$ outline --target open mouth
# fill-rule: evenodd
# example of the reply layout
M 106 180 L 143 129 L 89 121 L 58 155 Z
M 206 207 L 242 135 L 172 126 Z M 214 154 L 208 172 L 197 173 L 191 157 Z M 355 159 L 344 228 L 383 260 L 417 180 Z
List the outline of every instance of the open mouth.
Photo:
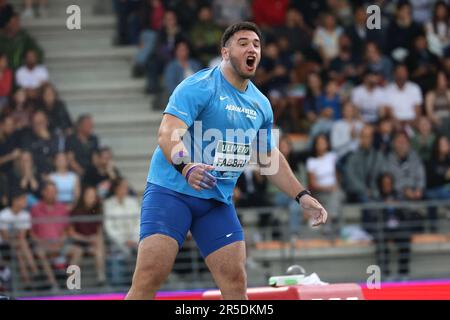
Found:
M 252 56 L 249 56 L 248 58 L 247 56 L 246 63 L 249 68 L 253 68 L 255 64 L 256 60 L 256 57 Z

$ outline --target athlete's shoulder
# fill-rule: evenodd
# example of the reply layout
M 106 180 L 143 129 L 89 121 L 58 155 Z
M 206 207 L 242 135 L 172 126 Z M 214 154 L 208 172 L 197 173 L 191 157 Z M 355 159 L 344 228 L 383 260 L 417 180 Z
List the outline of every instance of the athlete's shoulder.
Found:
M 251 99 L 255 99 L 257 103 L 265 114 L 270 116 L 273 112 L 272 109 L 271 104 L 268 98 L 250 81 L 249 84 L 249 92 L 253 98 Z
M 203 90 L 211 89 L 215 85 L 216 79 L 216 68 L 205 68 L 186 78 L 179 84 L 177 88 L 182 89 L 186 89 L 190 90 L 194 89 Z

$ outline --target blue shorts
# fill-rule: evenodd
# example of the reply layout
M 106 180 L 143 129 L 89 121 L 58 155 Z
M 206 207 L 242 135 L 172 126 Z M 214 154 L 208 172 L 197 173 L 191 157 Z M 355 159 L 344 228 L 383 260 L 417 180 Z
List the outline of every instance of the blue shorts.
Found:
M 244 240 L 244 236 L 242 227 L 238 219 L 234 206 L 212 199 L 203 199 L 179 193 L 170 189 L 151 183 L 147 183 L 142 202 L 140 230 L 140 240 L 141 240 L 153 234 L 161 234 L 169 236 L 176 240 L 180 248 L 181 248 L 188 232 L 190 230 L 202 256 L 205 258 L 211 253 L 231 243 Z

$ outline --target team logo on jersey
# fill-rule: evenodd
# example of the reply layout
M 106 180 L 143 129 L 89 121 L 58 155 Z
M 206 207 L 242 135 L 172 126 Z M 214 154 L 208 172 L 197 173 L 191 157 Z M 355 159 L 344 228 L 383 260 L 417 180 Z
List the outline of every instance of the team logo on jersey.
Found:
M 240 113 L 244 113 L 246 116 L 248 118 L 252 120 L 256 120 L 256 115 L 257 115 L 256 111 L 248 108 L 240 107 L 234 105 L 228 104 L 227 104 L 225 108 L 226 110 Z

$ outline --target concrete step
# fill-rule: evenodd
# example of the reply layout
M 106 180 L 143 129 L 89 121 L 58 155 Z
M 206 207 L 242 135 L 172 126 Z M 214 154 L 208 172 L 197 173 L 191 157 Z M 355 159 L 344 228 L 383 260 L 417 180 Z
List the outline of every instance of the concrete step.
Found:
M 58 91 L 63 98 L 67 95 L 88 95 L 92 96 L 99 95 L 103 96 L 113 92 L 116 94 L 124 93 L 129 94 L 144 94 L 145 80 L 138 80 L 130 80 L 126 82 L 120 81 L 116 81 L 112 80 L 107 82 L 103 81 L 99 82 L 94 85 L 91 83 L 73 83 L 68 81 L 60 84 L 56 83 L 55 85 Z
M 22 26 L 28 30 L 32 34 L 38 37 L 46 35 L 47 33 L 72 34 L 80 33 L 84 31 L 103 30 L 114 30 L 116 23 L 116 19 L 114 15 L 104 15 L 100 16 L 86 15 L 81 14 L 80 25 L 82 29 L 74 29 L 72 30 L 67 28 L 67 21 L 68 15 L 65 14 L 65 8 L 63 14 L 56 16 L 52 16 L 45 18 L 39 18 L 21 19 Z
M 135 97 L 128 100 L 124 99 L 120 101 L 104 101 L 72 102 L 68 103 L 68 108 L 71 115 L 76 118 L 78 115 L 87 113 L 92 114 L 104 114 L 105 112 L 113 114 L 130 113 L 150 113 L 149 104 L 149 100 L 144 97 Z
M 62 51 L 60 50 L 70 51 L 91 48 L 104 48 L 104 50 L 110 50 L 113 43 L 114 31 L 110 29 L 101 30 L 89 29 L 83 29 L 79 31 L 56 30 L 49 32 L 33 34 L 41 46 L 45 48 L 47 52 Z
M 68 64 L 68 60 L 71 63 L 76 62 L 76 63 L 88 61 L 92 62 L 105 60 L 114 61 L 125 61 L 130 63 L 130 69 L 131 67 L 132 60 L 138 48 L 130 47 L 119 47 L 111 48 L 106 50 L 101 48 L 81 48 L 78 50 L 65 50 L 64 47 L 59 51 L 54 51 L 46 52 L 45 57 L 46 65 L 50 66 L 56 63 L 64 63 Z

